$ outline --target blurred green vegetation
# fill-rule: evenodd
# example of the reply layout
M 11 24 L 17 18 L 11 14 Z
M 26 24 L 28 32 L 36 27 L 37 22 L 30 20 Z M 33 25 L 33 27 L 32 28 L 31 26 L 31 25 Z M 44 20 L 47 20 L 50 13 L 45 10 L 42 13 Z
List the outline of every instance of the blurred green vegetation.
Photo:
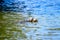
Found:
M 25 33 L 23 33 L 22 28 L 19 23 L 19 26 L 18 24 L 19 20 L 24 20 L 24 17 L 20 14 L 19 14 L 12 12 L 0 12 L 0 40 L 17 40 L 19 38 L 23 39 L 21 38 L 25 39 L 26 37 Z

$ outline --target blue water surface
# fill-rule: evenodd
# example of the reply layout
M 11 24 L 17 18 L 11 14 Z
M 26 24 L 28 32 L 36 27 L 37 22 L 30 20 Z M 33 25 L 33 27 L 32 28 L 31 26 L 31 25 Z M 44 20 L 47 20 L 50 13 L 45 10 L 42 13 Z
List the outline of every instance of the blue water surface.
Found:
M 60 28 L 60 0 L 18 0 L 18 1 L 24 1 L 26 6 L 27 5 L 27 8 L 23 10 L 25 10 L 25 13 L 27 13 L 27 10 L 32 10 L 33 13 L 31 14 L 31 16 L 38 19 L 38 22 L 36 23 L 36 25 L 34 23 L 26 23 L 27 26 L 30 28 L 25 28 L 25 30 L 30 30 L 30 31 L 26 32 L 27 38 L 26 40 L 60 40 L 60 30 L 49 30 L 50 28 L 53 28 L 54 29 L 54 28 Z M 17 0 L 12 0 L 14 1 L 17 2 Z M 25 16 L 26 14 L 24 14 Z M 18 40 L 20 40 L 19 38 Z M 7 1 L 6 1 L 7 2 Z M 10 2 L 10 1 L 9 1 Z M 12 1 L 11 1 L 12 2 Z M 31 27 L 31 28 L 30 27 Z M 31 29 L 31 30 L 30 29 Z

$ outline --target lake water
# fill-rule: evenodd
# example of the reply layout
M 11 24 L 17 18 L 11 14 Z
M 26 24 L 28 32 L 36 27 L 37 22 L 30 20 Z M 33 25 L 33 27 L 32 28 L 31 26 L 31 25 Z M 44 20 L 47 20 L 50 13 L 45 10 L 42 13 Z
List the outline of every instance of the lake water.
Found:
M 60 40 L 60 0 L 22 0 L 20 1 L 25 1 L 25 5 L 27 5 L 27 8 L 23 10 L 25 10 L 25 13 L 22 15 L 26 15 L 24 17 L 28 18 L 29 17 L 27 13 L 27 10 L 32 10 L 33 14 L 32 12 L 30 16 L 35 18 L 39 21 L 35 23 L 26 22 L 26 24 L 25 22 L 26 28 L 25 25 L 22 29 L 25 33 L 27 37 L 27 39 L 25 40 Z M 18 39 L 16 40 L 20 40 L 22 39 Z M 19 1 L 21 0 L 17 0 Z
M 59 40 L 60 38 L 60 2 L 59 4 L 60 1 L 58 0 L 27 0 L 26 3 L 28 6 L 27 10 L 28 9 L 32 9 L 33 10 L 33 14 L 31 14 L 31 16 L 38 19 L 38 22 L 36 23 L 27 23 L 27 25 L 30 26 L 26 28 L 27 30 L 32 29 L 26 33 L 26 34 L 28 38 L 28 40 Z

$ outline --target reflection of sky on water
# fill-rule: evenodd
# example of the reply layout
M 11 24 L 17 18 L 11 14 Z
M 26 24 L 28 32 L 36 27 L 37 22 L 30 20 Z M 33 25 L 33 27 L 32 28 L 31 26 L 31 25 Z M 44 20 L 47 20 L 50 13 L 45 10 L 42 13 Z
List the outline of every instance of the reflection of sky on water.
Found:
M 30 37 L 29 37 L 30 39 L 32 38 L 32 40 L 40 40 L 41 39 L 41 40 L 59 40 L 60 38 L 59 36 L 60 36 L 60 31 L 56 31 L 56 30 L 47 30 L 48 28 L 60 28 L 60 17 L 59 16 L 60 15 L 59 13 L 60 12 L 60 9 L 59 8 L 60 8 L 60 6 L 58 2 L 59 2 L 59 0 L 56 1 L 55 0 L 50 0 L 49 2 L 48 0 L 42 0 L 42 1 L 40 0 L 35 1 L 33 0 L 33 1 L 28 1 L 28 2 L 26 2 L 28 6 L 28 8 L 27 9 L 30 8 L 33 9 L 34 11 L 33 13 L 35 13 L 32 16 L 38 19 L 38 22 L 37 25 L 35 25 L 35 26 L 32 24 L 28 26 L 34 26 L 34 27 L 36 26 L 36 27 L 40 27 L 40 29 L 37 29 L 37 31 L 35 32 L 32 29 L 31 32 L 28 32 L 28 35 L 30 35 Z M 54 33 L 56 34 L 54 35 Z M 36 34 L 38 34 L 38 36 Z M 48 36 L 51 35 L 51 36 Z M 29 4 L 29 5 L 28 4 Z M 34 15 L 35 14 L 35 15 Z M 53 32 L 54 32 L 54 33 Z M 45 35 L 45 36 L 44 36 Z M 30 37 L 31 37 L 31 38 Z
M 44 40 L 50 40 L 50 37 L 52 40 L 58 40 L 60 38 L 59 36 L 60 36 L 60 31 L 59 30 L 56 31 L 56 30 L 46 30 L 50 28 L 60 28 L 60 18 L 58 14 L 57 15 L 48 15 L 47 14 L 45 15 L 43 14 L 43 15 L 38 15 L 38 16 L 36 15 L 36 16 L 34 15 L 35 17 L 37 17 L 38 20 L 38 23 L 35 26 L 32 24 L 28 26 L 31 26 L 31 27 L 34 26 L 34 27 L 40 27 L 40 28 L 37 28 L 37 31 L 35 33 L 34 30 L 31 30 L 31 32 L 28 32 L 29 35 L 31 36 L 32 35 L 32 39 L 37 40 L 37 39 L 34 38 L 40 38 Z M 51 36 L 48 36 L 50 34 Z M 38 34 L 38 36 L 36 34 Z M 57 15 L 58 15 L 58 16 Z M 54 34 L 55 33 L 55 34 Z M 45 35 L 45 36 L 44 35 Z M 40 36 L 40 37 L 39 37 Z M 45 39 L 46 38 L 46 39 Z
M 37 28 L 33 29 L 35 28 L 32 29 L 28 32 L 25 34 L 28 36 L 28 40 L 59 40 L 60 38 L 60 31 L 58 30 L 46 30 L 49 28 L 60 28 L 60 16 L 59 18 L 60 14 L 60 0 L 23 0 L 21 1 L 25 1 L 25 2 L 27 6 L 27 9 L 26 7 L 25 11 L 28 10 L 33 10 L 33 12 L 32 16 L 38 19 L 38 23 L 35 25 L 32 23 L 28 23 L 26 24 L 30 27 L 39 27 L 41 28 Z M 28 29 L 27 27 L 26 29 Z M 54 34 L 55 32 L 55 36 Z M 21 0 L 19 0 L 19 1 L 20 1 Z M 44 35 L 45 35 L 45 36 L 44 37 Z M 50 36 L 49 37 L 49 35 L 50 35 Z

